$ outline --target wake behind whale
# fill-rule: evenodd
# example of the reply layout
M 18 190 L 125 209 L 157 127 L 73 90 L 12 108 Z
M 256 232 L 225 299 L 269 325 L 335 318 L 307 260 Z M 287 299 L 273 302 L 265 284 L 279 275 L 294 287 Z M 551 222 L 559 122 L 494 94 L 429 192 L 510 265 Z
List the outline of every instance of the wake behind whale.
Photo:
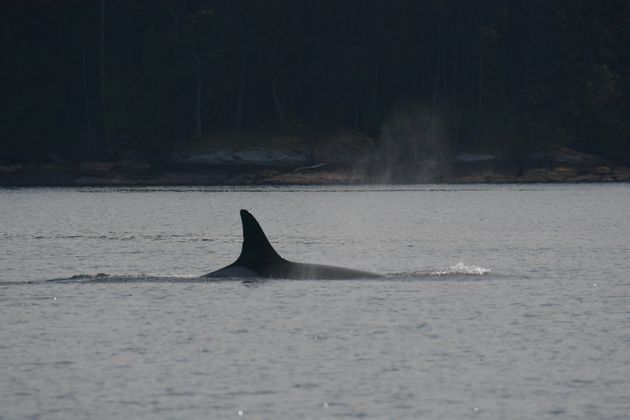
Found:
M 86 273 L 65 277 L 58 277 L 50 279 L 23 281 L 0 281 L 0 287 L 9 286 L 16 286 L 66 284 L 139 284 L 145 283 L 150 284 L 199 284 L 238 280 L 244 283 L 261 283 L 274 278 L 252 277 L 213 277 L 189 275 L 159 274 L 125 274 L 105 273 L 91 274 Z M 459 263 L 453 266 L 438 270 L 429 270 L 389 273 L 382 276 L 367 278 L 350 278 L 338 280 L 354 280 L 359 281 L 368 280 L 404 282 L 409 281 L 438 282 L 465 281 L 477 281 L 488 278 L 499 279 L 505 279 L 516 278 L 512 275 L 503 273 L 497 273 L 489 269 L 473 265 L 469 266 Z M 302 280 L 310 280 L 306 278 Z

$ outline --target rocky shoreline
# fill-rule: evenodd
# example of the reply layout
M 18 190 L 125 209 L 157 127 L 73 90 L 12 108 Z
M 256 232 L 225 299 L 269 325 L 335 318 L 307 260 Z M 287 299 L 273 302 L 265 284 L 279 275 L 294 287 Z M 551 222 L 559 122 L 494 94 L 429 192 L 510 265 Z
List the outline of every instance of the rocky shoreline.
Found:
M 187 169 L 170 167 L 162 162 L 134 161 L 106 162 L 86 162 L 76 165 L 63 165 L 43 164 L 0 166 L 0 186 L 5 187 L 76 187 L 87 186 L 98 187 L 121 186 L 189 186 L 242 185 L 305 185 L 415 183 L 548 183 L 591 182 L 630 182 L 630 169 L 606 165 L 584 168 L 563 164 L 548 166 L 517 167 L 511 162 L 493 159 L 481 162 L 455 164 L 449 173 L 439 175 L 431 179 L 388 180 L 378 173 L 378 168 L 364 166 L 359 169 L 353 166 L 320 163 L 314 165 L 291 168 L 265 165 L 213 166 L 199 166 Z
M 274 185 L 386 184 L 441 183 L 554 183 L 581 182 L 630 182 L 630 169 L 614 165 L 601 158 L 556 145 L 543 144 L 516 155 L 506 156 L 475 151 L 422 159 L 410 159 L 406 162 L 393 161 L 366 136 L 355 131 L 338 129 L 333 131 L 279 134 L 275 132 L 228 133 L 203 142 L 189 145 L 161 159 L 129 159 L 116 161 L 71 163 L 62 161 L 52 163 L 0 165 L 0 187 L 23 187 L 46 186 L 52 187 L 167 186 Z

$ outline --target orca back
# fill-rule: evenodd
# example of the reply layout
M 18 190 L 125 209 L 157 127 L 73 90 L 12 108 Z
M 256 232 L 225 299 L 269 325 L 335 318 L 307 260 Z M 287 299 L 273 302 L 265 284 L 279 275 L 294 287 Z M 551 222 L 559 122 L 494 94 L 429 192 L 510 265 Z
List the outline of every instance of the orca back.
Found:
M 243 230 L 243 240 L 241 252 L 237 260 L 228 266 L 216 271 L 207 274 L 203 277 L 233 278 L 240 277 L 252 277 L 298 279 L 345 279 L 382 277 L 376 274 L 340 267 L 324 265 L 299 263 L 286 260 L 279 255 L 271 245 L 256 219 L 246 210 L 240 210 Z

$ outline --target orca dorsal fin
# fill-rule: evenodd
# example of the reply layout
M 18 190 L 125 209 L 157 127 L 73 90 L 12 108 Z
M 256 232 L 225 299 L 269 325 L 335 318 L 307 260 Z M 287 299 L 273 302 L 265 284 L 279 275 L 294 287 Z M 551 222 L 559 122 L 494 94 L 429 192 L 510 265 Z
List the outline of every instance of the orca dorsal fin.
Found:
M 246 210 L 242 209 L 240 213 L 243 229 L 243 240 L 241 253 L 235 264 L 240 264 L 256 271 L 264 270 L 269 264 L 283 259 L 273 248 L 259 224 L 250 212 Z

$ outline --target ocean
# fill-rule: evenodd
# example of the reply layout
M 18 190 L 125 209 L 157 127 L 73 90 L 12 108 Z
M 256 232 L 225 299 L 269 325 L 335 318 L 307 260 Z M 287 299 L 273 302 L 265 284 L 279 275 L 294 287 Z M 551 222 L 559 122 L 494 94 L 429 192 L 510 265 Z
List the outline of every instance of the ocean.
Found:
M 0 189 L 0 418 L 84 419 L 139 418 L 332 418 L 627 419 L 630 415 L 630 184 L 541 184 L 537 185 L 438 185 L 297 187 L 45 188 Z M 233 262 L 239 254 L 242 237 L 239 212 L 244 207 L 256 217 L 279 254 L 293 261 L 338 265 L 383 274 L 382 279 L 332 280 L 213 280 L 199 277 Z

